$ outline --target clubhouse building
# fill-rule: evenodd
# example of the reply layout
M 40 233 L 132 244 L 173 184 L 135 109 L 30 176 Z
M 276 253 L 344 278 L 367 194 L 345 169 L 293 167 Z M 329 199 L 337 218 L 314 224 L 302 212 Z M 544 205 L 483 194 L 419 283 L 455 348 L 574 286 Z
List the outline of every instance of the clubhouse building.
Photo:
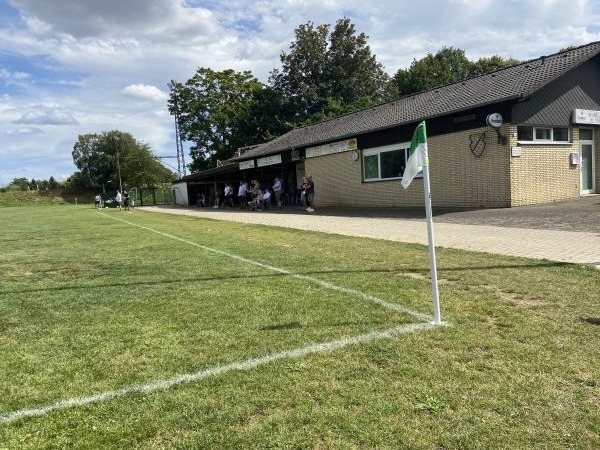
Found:
M 222 193 L 225 183 L 232 183 L 235 191 L 242 180 L 258 179 L 268 188 L 277 176 L 284 182 L 286 203 L 293 204 L 298 201 L 297 189 L 304 174 L 312 175 L 315 185 L 315 201 L 318 206 L 362 206 L 411 207 L 424 205 L 422 179 L 416 178 L 406 191 L 400 184 L 413 132 L 420 121 L 425 120 L 427 125 L 432 201 L 434 207 L 481 208 L 511 207 L 571 199 L 598 192 L 600 178 L 600 41 L 589 44 L 452 84 L 425 91 L 308 126 L 296 128 L 269 142 L 240 150 L 236 156 L 215 168 L 185 176 L 173 184 L 175 204 L 194 205 L 202 193 L 214 199 L 215 193 Z

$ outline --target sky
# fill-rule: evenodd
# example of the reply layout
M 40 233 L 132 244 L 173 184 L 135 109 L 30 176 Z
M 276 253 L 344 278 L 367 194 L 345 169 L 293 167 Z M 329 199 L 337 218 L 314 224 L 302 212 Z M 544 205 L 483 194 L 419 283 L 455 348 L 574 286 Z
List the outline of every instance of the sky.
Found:
M 202 66 L 214 70 L 249 71 L 262 82 L 267 83 L 270 71 L 281 68 L 280 54 L 289 52 L 296 28 L 307 23 L 335 25 L 337 20 L 348 17 L 360 33 L 365 33 L 372 52 L 390 76 L 410 66 L 411 62 L 450 46 L 464 50 L 470 60 L 498 55 L 506 59 L 528 60 L 555 53 L 564 47 L 600 41 L 600 0 L 251 0 L 0 0 L 0 186 L 6 186 L 15 178 L 64 180 L 77 171 L 71 153 L 79 135 L 115 130 L 129 133 L 136 139 L 147 144 L 155 155 L 175 157 L 177 153 L 174 120 L 167 108 L 169 80 L 185 82 Z M 163 159 L 166 165 L 177 173 L 177 159 Z

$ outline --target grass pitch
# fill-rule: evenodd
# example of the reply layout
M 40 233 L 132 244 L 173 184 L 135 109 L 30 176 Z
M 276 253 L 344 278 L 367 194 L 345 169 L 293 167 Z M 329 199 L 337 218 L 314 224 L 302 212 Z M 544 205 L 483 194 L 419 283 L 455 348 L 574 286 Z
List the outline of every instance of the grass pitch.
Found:
M 428 327 L 431 303 L 427 248 L 421 246 L 135 211 L 131 213 L 70 206 L 6 208 L 0 209 L 0 288 L 0 449 L 104 448 L 596 448 L 600 443 L 599 383 L 600 363 L 599 311 L 600 272 L 588 267 L 438 249 L 442 317 L 450 326 Z

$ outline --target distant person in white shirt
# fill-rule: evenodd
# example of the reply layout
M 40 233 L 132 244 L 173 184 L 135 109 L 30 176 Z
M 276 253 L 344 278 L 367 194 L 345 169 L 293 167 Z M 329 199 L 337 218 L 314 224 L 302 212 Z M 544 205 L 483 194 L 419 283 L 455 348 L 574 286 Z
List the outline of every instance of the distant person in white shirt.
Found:
M 281 209 L 281 198 L 283 190 L 282 184 L 279 178 L 277 177 L 276 176 L 274 184 L 272 188 L 276 203 L 278 208 Z

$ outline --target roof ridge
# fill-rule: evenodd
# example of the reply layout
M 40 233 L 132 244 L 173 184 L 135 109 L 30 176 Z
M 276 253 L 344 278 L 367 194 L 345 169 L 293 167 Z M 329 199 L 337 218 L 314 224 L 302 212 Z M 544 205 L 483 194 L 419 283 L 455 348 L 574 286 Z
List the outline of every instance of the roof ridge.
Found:
M 559 51 L 548 55 L 544 55 L 536 58 L 524 61 L 514 65 L 499 68 L 495 70 L 477 75 L 455 82 L 437 86 L 427 89 L 402 96 L 395 99 L 375 104 L 339 115 L 308 124 L 304 124 L 296 127 L 289 131 L 299 130 L 317 125 L 339 120 L 346 117 L 386 105 L 391 105 L 399 101 L 404 101 L 413 97 L 419 96 L 429 92 L 434 92 L 449 87 L 466 83 L 473 80 L 498 74 L 505 71 L 514 70 L 519 67 L 525 67 L 529 64 L 539 61 L 544 61 L 549 58 L 553 58 L 562 54 L 573 53 L 587 47 L 598 46 L 596 53 L 600 53 L 600 41 L 595 41 L 590 43 L 581 45 L 577 47 Z
M 535 93 L 586 63 L 600 54 L 600 40 L 583 45 L 525 61 L 515 65 L 502 68 L 453 83 L 432 88 L 316 122 L 296 127 L 259 147 L 251 150 L 236 159 L 240 159 L 271 154 L 286 149 L 298 148 L 343 138 L 349 136 L 409 124 L 421 120 L 479 107 L 484 105 L 518 99 Z

